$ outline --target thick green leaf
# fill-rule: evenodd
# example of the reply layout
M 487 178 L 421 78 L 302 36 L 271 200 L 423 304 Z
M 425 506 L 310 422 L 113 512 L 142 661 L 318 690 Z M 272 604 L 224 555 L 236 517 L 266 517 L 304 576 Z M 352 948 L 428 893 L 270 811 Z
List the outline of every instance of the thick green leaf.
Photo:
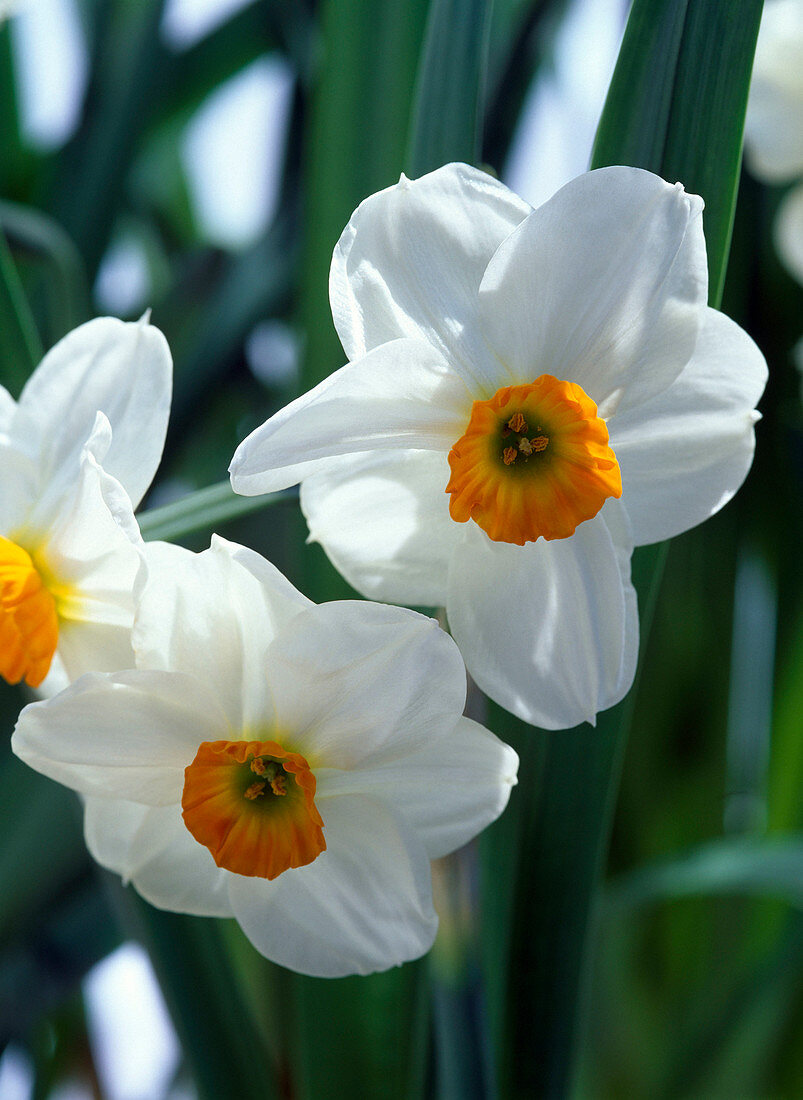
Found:
M 486 0 L 431 0 L 426 33 L 417 82 L 408 158 L 409 174 L 414 178 L 452 161 L 477 162 L 479 155 L 483 86 L 488 44 L 491 4 Z
M 144 539 L 151 540 L 174 541 L 190 533 L 201 530 L 211 530 L 220 524 L 283 501 L 297 500 L 297 491 L 293 490 L 260 497 L 245 497 L 234 494 L 228 481 L 191 493 L 175 502 L 141 513 L 137 519 Z
M 18 395 L 25 382 L 42 357 L 42 347 L 32 314 L 21 285 L 18 273 L 1 228 L 0 231 L 0 381 L 14 396 Z

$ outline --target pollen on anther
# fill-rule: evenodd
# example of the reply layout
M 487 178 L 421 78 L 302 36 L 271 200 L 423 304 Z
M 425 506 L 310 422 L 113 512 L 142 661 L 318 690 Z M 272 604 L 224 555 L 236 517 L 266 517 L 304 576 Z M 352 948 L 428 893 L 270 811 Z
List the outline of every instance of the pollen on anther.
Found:
M 533 449 L 527 437 L 522 437 L 518 443 L 519 450 L 526 456 L 532 455 Z
M 537 453 L 544 451 L 549 443 L 549 438 L 542 435 L 532 439 L 529 441 L 533 451 Z
M 507 423 L 507 426 L 513 431 L 517 433 L 523 432 L 527 430 L 527 423 L 522 413 L 519 411 L 512 416 Z
M 257 781 L 249 786 L 244 793 L 245 798 L 253 801 L 263 796 L 266 786 L 265 782 Z
M 270 786 L 274 795 L 279 796 L 286 796 L 287 792 L 286 787 L 286 776 L 283 774 L 276 774 L 270 781 Z
M 514 447 L 506 447 L 503 452 L 503 460 L 506 465 L 510 465 L 515 462 L 518 453 Z
M 250 764 L 251 770 L 256 774 L 260 776 L 264 775 L 267 769 L 265 764 L 261 757 L 254 757 Z

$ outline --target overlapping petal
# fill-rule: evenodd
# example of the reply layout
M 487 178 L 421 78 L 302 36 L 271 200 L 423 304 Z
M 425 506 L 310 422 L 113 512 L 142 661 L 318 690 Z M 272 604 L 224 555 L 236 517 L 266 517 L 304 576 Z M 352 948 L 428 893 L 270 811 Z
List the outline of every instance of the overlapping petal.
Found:
M 122 484 L 136 507 L 152 479 L 162 454 L 170 405 L 172 362 L 166 342 L 160 331 L 145 322 L 127 323 L 111 318 L 98 318 L 70 332 L 47 354 L 24 388 L 19 403 L 20 424 L 13 433 L 23 450 L 32 446 L 27 426 L 34 423 L 36 430 L 35 444 L 46 482 L 69 476 L 92 429 L 98 410 L 105 413 L 113 429 L 113 440 L 104 461 L 105 469 Z
M 438 607 L 445 603 L 449 561 L 463 531 L 450 517 L 445 489 L 450 474 L 446 455 L 435 451 L 375 452 L 334 460 L 318 473 L 306 479 L 301 486 L 301 506 L 309 526 L 310 539 L 321 543 L 338 571 L 364 596 L 403 604 Z
M 564 186 L 554 197 L 536 210 L 502 243 L 488 265 L 479 290 L 479 309 L 486 338 L 517 382 L 531 382 L 544 373 L 580 384 L 606 418 L 618 409 L 632 408 L 665 389 L 677 376 L 693 352 L 707 295 L 707 268 L 701 219 L 702 201 L 646 171 L 615 167 L 587 173 Z
M 184 672 L 204 682 L 220 702 L 233 729 L 257 729 L 273 725 L 273 706 L 265 674 L 266 653 L 278 629 L 311 604 L 268 562 L 250 550 L 214 536 L 210 549 L 197 556 L 170 544 L 156 543 L 146 546 L 147 582 L 139 598 L 133 641 L 139 666 Z
M 618 548 L 604 514 L 619 507 L 612 499 L 595 518 L 580 525 L 572 538 L 531 543 L 523 547 L 491 542 L 479 529 L 469 525 L 451 564 L 447 608 L 450 626 L 472 677 L 484 692 L 527 722 L 551 730 L 594 721 L 597 712 L 616 703 L 629 688 L 634 672 L 638 624 L 629 576 L 629 545 Z M 613 530 L 622 539 L 626 520 Z
M 346 600 L 312 607 L 292 620 L 267 655 L 266 668 L 279 729 L 292 730 L 293 749 L 303 754 L 312 767 L 352 768 L 367 760 L 377 764 L 400 753 L 425 744 L 445 726 L 451 727 L 463 710 L 466 688 L 465 673 L 458 649 L 434 620 L 404 609 Z
M 470 378 L 483 378 L 493 363 L 476 324 L 476 295 L 485 267 L 499 244 L 529 214 L 529 206 L 490 176 L 464 164 L 449 164 L 415 181 L 402 177 L 400 183 L 366 199 L 356 210 L 335 249 L 330 273 L 330 297 L 334 321 L 348 358 L 354 360 L 379 345 L 401 337 L 423 338 L 457 365 Z
M 327 850 L 308 866 L 286 872 L 271 882 L 234 875 L 228 887 L 233 912 L 248 937 L 264 955 L 299 972 L 321 977 L 365 974 L 403 963 L 426 952 L 433 942 L 438 923 L 432 904 L 429 862 L 422 843 L 405 820 L 380 801 L 355 795 L 322 799 L 319 804 L 325 824 Z
M 404 339 L 386 343 L 356 362 L 347 364 L 305 395 L 292 402 L 246 438 L 236 450 L 230 469 L 233 489 L 240 494 L 253 495 L 282 489 L 321 469 L 333 456 L 366 452 L 377 448 L 447 450 L 471 411 L 472 397 L 466 386 L 432 346 L 420 340 Z
M 692 527 L 713 515 L 735 494 L 750 469 L 754 448 L 755 407 L 768 377 L 765 359 L 748 335 L 725 315 L 709 308 L 693 357 L 669 389 L 643 406 L 616 415 L 609 424 L 611 442 L 622 470 L 623 501 L 632 525 L 634 541 L 638 545 L 664 540 Z
M 327 796 L 359 794 L 380 798 L 391 805 L 412 824 L 424 843 L 430 858 L 440 857 L 462 846 L 498 817 L 506 805 L 510 789 L 516 782 L 518 759 L 514 751 L 478 723 L 461 717 L 451 729 L 444 727 L 424 746 L 396 760 L 388 759 L 379 766 L 372 766 L 370 760 L 349 771 L 322 772 L 320 776 L 321 789 Z
M 202 740 L 215 740 L 228 735 L 228 724 L 217 700 L 200 681 L 180 673 L 132 670 L 111 675 L 87 674 L 55 697 L 24 708 L 11 739 L 14 752 L 33 768 L 82 793 L 155 806 L 179 802 L 186 768 Z
M 139 893 L 155 906 L 202 916 L 232 917 L 232 911 L 228 896 L 228 872 L 217 867 L 208 850 L 197 843 L 184 826 L 178 807 L 174 805 L 154 807 L 113 799 L 93 797 L 85 801 L 84 836 L 91 854 L 101 865 L 120 874 L 126 882 L 133 881 Z

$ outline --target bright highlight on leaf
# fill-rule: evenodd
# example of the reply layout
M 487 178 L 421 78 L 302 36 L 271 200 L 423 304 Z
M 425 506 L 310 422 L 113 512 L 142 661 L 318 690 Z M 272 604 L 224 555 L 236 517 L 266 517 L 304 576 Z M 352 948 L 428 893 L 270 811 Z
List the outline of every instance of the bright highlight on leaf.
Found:
M 473 519 L 492 540 L 522 545 L 542 537 L 548 540 L 572 536 L 578 524 L 595 516 L 609 496 L 621 497 L 621 477 L 615 455 L 608 445 L 608 432 L 595 407 L 580 386 L 543 375 L 531 385 L 501 388 L 490 401 L 475 401 L 466 433 L 455 443 L 448 456 L 452 474 L 445 491 L 451 494 L 449 513 L 457 523 Z
M 629 563 L 633 546 L 663 540 L 708 518 L 734 495 L 752 463 L 756 403 L 766 380 L 765 360 L 745 332 L 707 304 L 707 268 L 700 199 L 648 172 L 622 166 L 594 171 L 574 180 L 534 211 L 497 181 L 467 165 L 453 164 L 371 196 L 356 210 L 333 255 L 329 293 L 336 327 L 351 362 L 262 425 L 240 445 L 230 466 L 234 491 L 258 495 L 302 481 L 301 501 L 311 532 L 351 584 L 369 597 L 416 605 L 443 605 L 471 676 L 488 696 L 533 725 L 552 729 L 575 726 L 620 701 L 633 683 L 638 647 L 638 616 Z

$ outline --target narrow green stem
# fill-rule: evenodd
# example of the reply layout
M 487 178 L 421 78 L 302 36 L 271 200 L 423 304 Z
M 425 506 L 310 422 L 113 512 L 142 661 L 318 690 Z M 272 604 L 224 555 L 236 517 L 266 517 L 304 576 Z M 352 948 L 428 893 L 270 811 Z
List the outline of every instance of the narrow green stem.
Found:
M 0 380 L 16 397 L 33 370 L 41 359 L 43 354 L 39 335 L 18 274 L 4 235 L 0 230 Z
M 195 531 L 212 528 L 217 525 L 279 503 L 297 499 L 298 494 L 296 489 L 262 496 L 248 497 L 235 495 L 227 481 L 191 493 L 174 502 L 143 512 L 138 519 L 143 538 L 150 541 L 160 540 L 167 541 L 174 540 Z

